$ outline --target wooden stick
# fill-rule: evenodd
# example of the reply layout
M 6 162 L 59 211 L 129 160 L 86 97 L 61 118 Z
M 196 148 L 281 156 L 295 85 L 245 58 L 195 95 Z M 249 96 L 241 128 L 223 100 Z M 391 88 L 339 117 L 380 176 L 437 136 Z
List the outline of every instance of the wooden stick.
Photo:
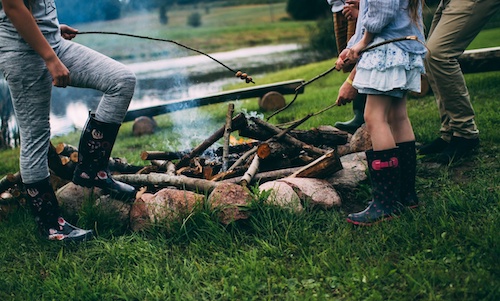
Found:
M 260 158 L 256 155 L 254 155 L 254 157 L 250 166 L 243 176 L 240 181 L 240 184 L 243 186 L 249 186 L 247 185 L 251 182 L 255 175 L 258 171 L 260 162 Z
M 257 182 L 261 183 L 286 177 L 292 174 L 301 168 L 302 167 L 294 167 L 292 168 L 286 168 L 277 170 L 262 172 L 257 173 L 252 180 L 251 183 Z M 222 181 L 220 182 L 229 183 L 234 183 L 236 184 L 241 182 L 241 177 L 236 177 L 234 178 L 229 178 Z
M 235 104 L 231 103 L 228 106 L 228 111 L 226 116 L 226 120 L 224 136 L 223 154 L 222 159 L 222 169 L 221 167 L 222 172 L 223 172 L 227 171 L 228 167 L 229 149 L 230 135 L 232 131 L 232 119 L 234 111 L 234 105 Z
M 241 156 L 240 157 L 229 169 L 229 171 L 233 170 L 234 169 L 240 165 L 248 158 L 257 151 L 258 147 L 259 146 L 254 146 L 254 147 L 245 153 Z

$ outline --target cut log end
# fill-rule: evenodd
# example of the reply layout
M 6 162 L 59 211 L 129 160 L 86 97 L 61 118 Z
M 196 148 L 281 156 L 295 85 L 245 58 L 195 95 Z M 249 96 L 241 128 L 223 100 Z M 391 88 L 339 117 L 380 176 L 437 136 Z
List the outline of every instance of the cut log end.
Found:
M 267 111 L 274 111 L 282 108 L 286 106 L 286 101 L 284 97 L 281 93 L 273 91 L 266 93 L 263 97 L 259 99 L 259 106 L 262 110 Z

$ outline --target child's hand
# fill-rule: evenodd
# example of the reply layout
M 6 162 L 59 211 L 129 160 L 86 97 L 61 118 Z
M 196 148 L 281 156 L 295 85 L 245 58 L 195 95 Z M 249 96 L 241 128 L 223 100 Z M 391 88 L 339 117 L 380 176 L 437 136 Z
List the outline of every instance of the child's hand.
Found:
M 338 70 L 343 70 L 344 72 L 348 72 L 352 69 L 354 65 L 353 62 L 350 61 L 348 57 L 349 51 L 349 49 L 344 49 L 340 54 L 336 62 L 335 63 L 335 69 Z
M 70 79 L 69 75 L 70 73 L 66 66 L 63 64 L 57 56 L 54 57 L 48 60 L 46 60 L 46 65 L 51 75 L 53 80 L 52 82 L 54 86 L 59 87 L 66 87 L 70 84 Z
M 345 16 L 347 20 L 355 20 L 358 18 L 359 10 L 359 0 L 347 0 L 345 5 L 342 11 L 343 15 Z
M 351 84 L 346 81 L 343 84 L 339 90 L 338 99 L 337 97 L 336 104 L 337 106 L 341 106 L 351 102 L 355 99 L 358 93 L 358 92 Z
M 67 25 L 61 24 L 60 27 L 61 35 L 64 39 L 69 40 L 70 40 L 74 38 L 78 32 L 78 30 L 71 27 Z

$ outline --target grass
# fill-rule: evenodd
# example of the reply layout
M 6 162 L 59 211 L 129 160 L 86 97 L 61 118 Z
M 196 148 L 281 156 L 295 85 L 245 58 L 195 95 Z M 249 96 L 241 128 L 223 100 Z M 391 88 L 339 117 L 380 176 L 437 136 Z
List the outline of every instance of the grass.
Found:
M 262 203 L 258 196 L 251 206 L 251 219 L 224 226 L 218 222 L 214 212 L 202 207 L 179 223 L 158 226 L 144 233 L 131 233 L 109 213 L 96 211 L 89 199 L 75 222 L 79 226 L 96 230 L 98 239 L 79 245 L 66 245 L 45 241 L 37 236 L 33 219 L 26 209 L 21 208 L 0 222 L 0 300 L 329 300 L 498 300 L 500 296 L 500 205 L 500 143 L 498 106 L 500 71 L 465 75 L 476 112 L 482 146 L 477 156 L 459 165 L 437 166 L 420 157 L 417 172 L 417 188 L 419 197 L 425 205 L 389 222 L 366 228 L 357 228 L 345 222 L 346 213 L 343 209 L 327 211 L 309 208 L 300 213 L 294 213 Z M 177 150 L 186 138 L 177 132 L 179 118 L 184 121 L 183 132 L 193 128 L 201 137 L 190 141 L 194 145 L 224 123 L 228 104 L 218 104 L 156 117 L 160 130 L 153 136 L 137 138 L 131 135 L 131 122 L 122 126 L 113 155 L 124 157 L 132 164 L 146 164 L 138 158 L 141 150 Z M 346 74 L 332 73 L 308 86 L 291 107 L 270 120 L 276 123 L 292 120 L 320 110 L 332 103 Z M 419 143 L 429 142 L 438 135 L 439 120 L 433 95 L 409 101 L 409 114 Z M 299 78 L 310 79 L 329 68 L 334 61 L 329 60 L 270 74 L 258 79 L 260 84 Z M 332 109 L 309 120 L 302 128 L 308 128 L 350 118 L 352 114 L 350 105 Z M 0 150 L 0 175 L 17 171 L 19 149 Z M 235 101 L 236 112 L 246 111 L 267 115 L 259 110 L 255 99 Z M 498 32 L 487 30 L 476 39 L 477 47 L 489 47 L 493 36 L 498 46 Z M 54 143 L 63 142 L 78 145 L 79 132 L 53 139 Z M 343 200 L 362 205 L 366 198 Z

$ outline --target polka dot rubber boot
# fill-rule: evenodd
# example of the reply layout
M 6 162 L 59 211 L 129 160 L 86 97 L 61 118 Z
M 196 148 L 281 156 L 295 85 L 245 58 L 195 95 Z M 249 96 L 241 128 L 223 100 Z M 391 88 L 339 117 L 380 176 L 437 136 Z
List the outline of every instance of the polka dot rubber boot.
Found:
M 408 208 L 413 209 L 419 206 L 419 201 L 415 189 L 416 167 L 416 152 L 415 141 L 410 141 L 408 142 L 398 143 L 399 151 L 399 163 L 401 174 L 401 182 L 400 188 L 401 198 L 400 200 L 402 205 Z
M 366 155 L 369 166 L 369 172 L 371 180 L 372 190 L 372 200 L 367 208 L 361 212 L 349 214 L 347 218 L 348 222 L 356 225 L 367 226 L 377 223 L 381 221 L 391 219 L 401 211 L 400 196 L 400 181 L 399 152 L 398 148 L 379 151 L 368 150 Z

